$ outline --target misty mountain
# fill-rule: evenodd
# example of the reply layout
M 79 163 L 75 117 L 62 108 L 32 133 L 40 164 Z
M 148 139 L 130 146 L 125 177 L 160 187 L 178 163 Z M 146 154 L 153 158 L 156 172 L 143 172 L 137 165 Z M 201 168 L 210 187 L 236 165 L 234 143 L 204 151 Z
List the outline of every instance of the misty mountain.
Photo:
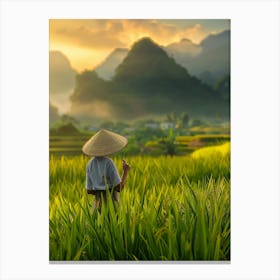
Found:
M 49 103 L 49 122 L 52 123 L 58 120 L 59 118 L 58 108 L 51 103 Z
M 77 74 L 77 70 L 73 69 L 68 58 L 64 54 L 59 51 L 49 51 L 49 84 L 50 100 L 53 104 L 59 108 L 60 113 L 68 111 L 70 104 L 70 95 L 73 93 L 75 85 L 75 78 Z
M 222 77 L 227 74 L 229 75 L 230 71 L 230 31 L 228 30 L 223 32 L 216 35 L 211 35 L 201 42 L 202 51 L 194 60 L 191 67 L 193 72 L 201 73 L 206 70 L 210 71 L 214 76 L 218 77 Z
M 177 46 L 178 51 L 175 49 L 166 48 L 167 52 L 174 58 L 177 63 L 188 69 L 189 73 L 197 77 L 202 78 L 203 81 L 208 84 L 214 84 L 213 79 L 216 81 L 220 79 L 226 75 L 229 75 L 230 71 L 230 32 L 231 31 L 227 30 L 215 35 L 210 35 L 203 40 L 197 48 L 201 50 L 191 57 L 189 56 L 188 46 L 185 46 L 183 42 L 178 43 Z M 185 48 L 185 53 L 183 51 Z
M 125 48 L 116 48 L 113 52 L 109 54 L 101 64 L 94 69 L 95 72 L 102 78 L 108 80 L 112 78 L 114 76 L 115 70 L 119 64 L 123 61 L 124 58 L 127 54 L 129 50 Z
M 191 41 L 188 39 L 183 39 L 179 42 L 176 42 L 168 45 L 164 48 L 166 52 L 178 62 L 182 61 L 186 62 L 190 61 L 202 51 L 202 47 L 199 45 L 195 44 Z
M 146 89 L 151 87 L 153 90 L 157 88 L 161 91 L 163 90 L 163 85 L 169 85 L 173 82 L 172 88 L 177 85 L 191 78 L 187 71 L 187 70 L 175 63 L 174 59 L 170 58 L 162 48 L 155 43 L 149 38 L 144 38 L 135 43 L 121 64 L 117 67 L 115 75 L 113 79 L 114 81 L 131 87 L 136 86 L 137 94 L 146 95 L 151 93 Z M 147 91 L 141 91 L 142 87 Z M 156 91 L 151 94 L 156 94 Z
M 195 77 L 191 76 L 185 68 L 175 62 L 175 60 L 166 53 L 164 49 L 159 46 L 149 38 L 143 38 L 135 43 L 122 62 L 116 69 L 111 81 L 106 81 L 98 76 L 95 72 L 87 71 L 77 75 L 75 90 L 71 98 L 72 103 L 71 114 L 76 117 L 85 118 L 89 116 L 95 119 L 122 119 L 142 117 L 148 115 L 160 115 L 175 111 L 179 112 L 188 111 L 190 115 L 197 117 L 213 117 L 219 114 L 227 119 L 229 111 L 228 104 L 222 99 L 217 91 L 215 91 Z
M 228 75 L 226 75 L 218 81 L 215 85 L 215 87 L 214 87 L 217 92 L 219 92 L 220 95 L 224 100 L 229 101 L 230 99 L 230 76 Z
M 75 83 L 75 77 L 77 73 L 71 66 L 69 59 L 62 53 L 58 51 L 50 51 L 49 54 L 49 84 L 50 94 L 58 95 L 62 94 L 69 93 L 69 91 L 73 90 Z
M 214 87 L 217 82 L 217 78 L 209 71 L 206 70 L 196 76 L 202 81 L 206 84 L 212 87 Z
M 223 77 L 229 74 L 230 60 L 230 31 L 228 30 L 215 35 L 210 35 L 203 40 L 200 44 L 195 44 L 190 40 L 185 38 L 178 42 L 172 43 L 162 48 L 166 51 L 169 56 L 173 58 L 179 64 L 188 70 L 190 74 L 195 76 L 208 85 L 213 86 Z M 123 61 L 129 50 L 121 48 L 116 48 L 95 70 L 100 77 L 107 80 L 112 78 L 117 67 Z

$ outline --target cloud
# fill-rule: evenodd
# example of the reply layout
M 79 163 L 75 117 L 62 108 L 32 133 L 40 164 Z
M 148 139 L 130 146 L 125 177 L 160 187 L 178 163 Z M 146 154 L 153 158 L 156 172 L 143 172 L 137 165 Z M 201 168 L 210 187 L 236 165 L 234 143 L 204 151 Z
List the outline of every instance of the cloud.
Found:
M 225 27 L 226 20 L 193 20 L 171 19 L 90 19 L 52 19 L 50 22 L 50 50 L 61 50 L 70 59 L 72 64 L 78 71 L 82 71 L 86 69 L 93 69 L 98 65 L 116 48 L 130 48 L 134 42 L 143 37 L 151 37 L 154 41 L 160 45 L 165 46 L 175 42 L 181 41 L 181 39 L 188 39 L 197 44 L 207 36 L 217 31 L 218 25 L 221 28 Z M 210 28 L 209 21 L 216 27 Z
M 174 23 L 174 20 L 169 22 L 166 20 L 163 22 L 159 20 L 147 20 L 139 19 L 137 20 L 122 20 L 122 24 L 125 32 L 122 35 L 126 42 L 128 42 L 131 44 L 142 37 L 150 37 L 154 39 L 158 44 L 166 45 L 179 40 L 183 38 L 187 38 L 196 43 L 200 42 L 200 41 L 210 33 L 204 29 L 202 25 L 198 24 L 194 24 L 190 26 L 186 27 Z
M 97 20 L 96 19 L 96 23 L 91 20 L 68 20 L 64 21 L 60 20 L 51 20 L 50 29 L 51 35 L 49 39 L 72 44 L 81 47 L 85 48 L 100 49 L 109 49 L 117 47 L 124 47 L 124 43 L 118 38 L 119 33 L 124 31 L 121 22 L 117 21 Z
M 61 114 L 68 114 L 71 107 L 70 96 L 71 93 L 68 94 L 70 95 L 50 95 L 50 102 L 58 109 L 58 113 Z
M 58 41 L 75 45 L 83 48 L 102 49 L 112 49 L 118 47 L 130 47 L 134 42 L 142 37 L 150 36 L 151 37 L 160 44 L 168 44 L 183 38 L 187 38 L 193 41 L 197 42 L 204 38 L 209 32 L 204 29 L 201 24 L 194 24 L 191 26 L 186 27 L 174 24 L 174 20 L 169 22 L 166 20 L 163 22 L 159 20 L 143 19 L 112 19 L 108 20 L 102 19 L 104 20 L 50 20 L 50 37 L 51 41 Z
M 190 28 L 185 29 L 180 35 L 184 38 L 191 38 L 191 41 L 194 43 L 198 44 L 204 39 L 212 33 L 207 30 L 203 28 L 203 26 L 199 24 L 196 24 Z

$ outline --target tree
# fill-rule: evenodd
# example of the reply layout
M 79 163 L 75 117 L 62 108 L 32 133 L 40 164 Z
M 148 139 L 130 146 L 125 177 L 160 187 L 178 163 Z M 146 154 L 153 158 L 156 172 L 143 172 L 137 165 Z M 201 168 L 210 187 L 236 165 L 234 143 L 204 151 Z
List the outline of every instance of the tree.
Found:
M 57 126 L 50 129 L 50 135 L 59 135 L 66 136 L 64 135 L 70 136 L 81 135 L 81 132 L 79 130 L 73 123 L 69 122 L 70 123 L 63 123 L 57 124 Z
M 176 120 L 176 128 L 178 129 L 187 128 L 189 124 L 189 120 L 190 120 L 189 116 L 187 112 L 183 112 L 180 117 Z
M 63 114 L 60 119 L 62 119 L 60 120 L 64 123 L 72 123 L 76 125 L 79 125 L 79 122 L 73 117 L 67 114 Z
M 104 122 L 99 125 L 100 129 L 104 129 L 113 130 L 114 126 L 114 122 L 110 121 L 106 121 Z
M 219 92 L 219 93 L 223 100 L 229 101 L 230 99 L 230 75 L 226 75 L 218 81 L 214 87 L 215 90 Z
M 193 119 L 195 120 L 192 120 L 191 126 L 193 127 L 200 126 L 204 125 L 204 122 L 198 119 Z
M 181 116 L 182 127 L 185 128 L 187 128 L 189 124 L 189 120 L 190 120 L 189 116 L 187 112 L 183 112 Z
M 167 114 L 167 121 L 171 122 L 175 124 L 177 121 L 177 114 L 174 110 L 174 112 Z
M 158 141 L 159 145 L 161 146 L 163 150 L 165 155 L 168 155 L 173 156 L 177 154 L 177 144 L 175 142 L 176 136 L 173 130 L 171 129 L 170 129 L 167 137 L 164 138 Z

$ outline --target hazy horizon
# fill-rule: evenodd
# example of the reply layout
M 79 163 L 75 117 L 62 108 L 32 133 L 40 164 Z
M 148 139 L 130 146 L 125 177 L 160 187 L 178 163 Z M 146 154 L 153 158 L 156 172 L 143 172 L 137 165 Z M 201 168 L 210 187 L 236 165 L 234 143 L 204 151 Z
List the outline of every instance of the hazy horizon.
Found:
M 116 48 L 130 48 L 133 43 L 143 37 L 150 37 L 157 43 L 164 46 L 184 39 L 188 39 L 194 43 L 198 44 L 209 35 L 218 33 L 230 29 L 229 20 L 225 19 L 198 20 L 172 19 L 151 20 L 141 19 L 117 19 L 99 20 L 95 19 L 91 20 L 87 19 L 72 20 L 62 19 L 52 19 L 50 22 L 50 51 L 60 51 L 68 58 L 72 66 L 76 71 L 81 72 L 86 69 L 90 70 L 96 67 Z
M 74 92 L 76 76 L 87 70 L 91 71 L 102 65 L 114 50 L 120 48 L 130 50 L 133 44 L 144 37 L 149 37 L 157 44 L 162 47 L 170 46 L 170 52 L 173 57 L 172 50 L 178 50 L 178 46 L 183 39 L 189 40 L 188 44 L 187 42 L 189 55 L 192 51 L 192 57 L 197 56 L 202 48 L 197 45 L 210 35 L 214 35 L 219 34 L 226 30 L 230 30 L 230 21 L 225 19 L 214 20 L 180 20 L 176 19 L 172 20 L 138 20 L 116 19 L 100 20 L 69 20 L 55 19 L 50 21 L 50 47 L 49 51 L 50 55 L 50 101 L 54 106 L 58 108 L 60 114 L 69 114 L 71 111 L 71 104 L 70 97 Z M 109 104 L 104 104 L 100 107 L 98 101 L 94 105 L 95 110 L 99 111 L 101 116 L 108 120 L 111 110 Z M 92 104 L 89 104 L 87 111 L 93 110 Z M 115 66 L 120 62 L 120 57 L 118 61 L 114 60 Z M 105 79 L 99 72 L 98 74 L 101 78 Z M 108 68 L 113 69 L 111 64 Z M 183 50 L 185 53 L 185 45 Z M 125 54 L 119 56 L 124 57 Z M 81 110 L 85 110 L 84 106 Z

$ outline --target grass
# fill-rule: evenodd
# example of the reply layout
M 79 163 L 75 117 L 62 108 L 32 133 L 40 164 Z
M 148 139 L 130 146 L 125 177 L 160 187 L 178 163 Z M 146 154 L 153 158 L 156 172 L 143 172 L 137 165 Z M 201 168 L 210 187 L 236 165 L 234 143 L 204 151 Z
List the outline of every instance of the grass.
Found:
M 49 141 L 49 150 L 51 154 L 54 154 L 59 156 L 65 154 L 65 153 L 69 154 L 73 154 L 80 155 L 81 153 L 81 149 L 85 142 L 86 141 L 91 137 L 82 135 L 74 136 L 55 136 L 51 135 Z
M 176 142 L 187 145 L 188 144 L 191 142 L 196 141 L 200 141 L 204 143 L 215 144 L 217 145 L 217 143 L 222 142 L 220 141 L 226 142 L 230 140 L 230 135 L 228 134 L 222 134 L 218 135 L 214 134 L 206 134 L 208 135 L 198 134 L 200 135 L 188 136 L 177 136 L 176 138 Z
M 49 218 L 50 260 L 188 260 L 230 260 L 230 147 L 227 143 L 221 147 L 210 147 L 206 150 L 200 149 L 191 156 L 181 157 L 132 157 L 127 159 L 132 167 L 125 188 L 121 194 L 121 204 L 115 205 L 110 199 L 100 212 L 96 211 L 92 212 L 91 208 L 93 197 L 86 194 L 85 185 L 85 167 L 89 158 L 79 156 L 70 158 L 62 157 L 50 157 L 50 208 Z M 121 157 L 114 157 L 115 161 L 119 170 L 121 169 Z M 211 149 L 217 150 L 211 154 Z M 216 152 L 220 149 L 225 152 Z
M 201 147 L 202 146 L 206 146 L 217 145 L 224 142 L 230 141 L 230 134 L 198 134 L 200 135 L 188 136 L 177 136 L 175 142 L 177 145 L 177 152 L 181 155 L 188 154 Z M 49 150 L 52 155 L 60 156 L 65 154 L 70 155 L 82 155 L 81 149 L 84 144 L 92 135 L 78 135 L 74 136 L 64 135 L 51 135 L 49 143 Z M 163 153 L 161 145 L 158 144 L 158 140 L 146 142 L 145 147 L 145 153 L 152 155 L 160 155 Z M 198 147 L 194 146 L 198 143 Z M 126 148 L 125 151 L 129 151 Z M 130 142 L 128 146 L 130 146 Z

